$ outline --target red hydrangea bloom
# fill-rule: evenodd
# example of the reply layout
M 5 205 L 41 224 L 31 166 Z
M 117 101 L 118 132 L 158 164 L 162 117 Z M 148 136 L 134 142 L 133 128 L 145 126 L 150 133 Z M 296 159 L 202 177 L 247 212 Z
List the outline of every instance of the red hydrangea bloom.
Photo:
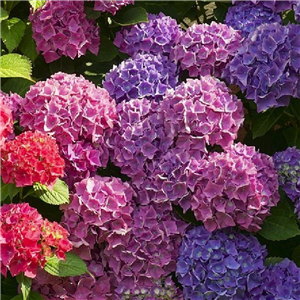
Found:
M 6 142 L 1 149 L 1 175 L 4 183 L 15 183 L 17 187 L 30 186 L 37 182 L 50 186 L 54 184 L 57 178 L 63 176 L 64 166 L 64 160 L 60 157 L 55 139 L 45 134 L 38 131 L 32 132 L 28 131 L 21 134 L 11 141 Z
M 116 14 L 116 13 L 121 7 L 126 6 L 130 4 L 134 4 L 134 0 L 95 0 L 94 9 L 96 11 L 108 12 L 114 15 Z
M 0 98 L 0 146 L 2 146 L 7 138 L 13 131 L 13 118 L 11 109 L 3 102 L 2 98 Z
M 73 59 L 77 56 L 79 57 L 86 54 L 86 51 L 89 50 L 96 55 L 98 54 L 100 40 L 99 33 L 99 28 L 95 24 L 94 20 L 87 19 L 84 10 L 84 1 L 51 1 L 49 0 L 41 7 L 29 16 L 32 25 L 33 35 L 37 45 L 37 51 L 42 53 L 47 63 L 49 63 L 58 59 L 63 55 L 70 57 Z
M 51 224 L 46 218 L 45 221 L 35 208 L 30 207 L 28 203 L 21 203 L 19 204 L 4 204 L 1 208 L 1 232 L 0 236 L 1 254 L 1 273 L 6 276 L 8 269 L 13 277 L 23 272 L 25 276 L 32 278 L 36 276 L 37 270 L 39 266 L 43 268 L 46 262 L 46 257 L 55 254 L 61 259 L 65 257 L 63 252 L 68 251 L 72 248 L 71 244 L 67 239 L 68 234 L 58 223 Z M 54 230 L 50 234 L 49 230 Z

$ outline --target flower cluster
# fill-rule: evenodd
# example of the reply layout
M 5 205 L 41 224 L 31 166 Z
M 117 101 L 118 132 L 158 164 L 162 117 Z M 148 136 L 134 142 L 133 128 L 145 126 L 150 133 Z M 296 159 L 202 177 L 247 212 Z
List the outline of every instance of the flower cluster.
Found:
M 121 31 L 117 32 L 114 42 L 114 44 L 118 47 L 120 51 L 128 54 L 132 56 L 140 52 L 169 55 L 172 47 L 174 45 L 175 41 L 180 35 L 182 31 L 176 20 L 168 16 L 166 16 L 162 13 L 157 14 L 159 15 L 148 14 L 148 23 L 141 23 L 131 26 L 123 27 Z
M 19 118 L 19 114 L 20 106 L 22 102 L 23 98 L 18 95 L 18 94 L 9 92 L 11 93 L 9 95 L 1 91 L 0 92 L 0 98 L 3 103 L 7 106 L 9 107 L 12 112 L 13 118 L 14 120 L 18 120 Z
M 176 64 L 170 61 L 166 56 L 150 54 L 141 54 L 139 53 L 133 57 L 123 61 L 118 66 L 114 66 L 105 76 L 103 86 L 117 102 L 126 101 L 139 98 L 152 98 L 160 101 L 168 88 L 173 88 L 177 85 L 178 79 L 178 70 Z
M 105 89 L 97 87 L 93 84 L 81 76 L 80 77 L 59 72 L 55 74 L 49 79 L 45 81 L 41 81 L 32 86 L 26 95 L 21 108 L 20 124 L 27 129 L 36 129 L 54 136 L 59 146 L 61 154 L 63 155 L 66 162 L 67 170 L 71 170 L 73 176 L 69 178 L 74 182 L 76 175 L 92 174 L 95 170 L 96 166 L 106 166 L 108 159 L 108 151 L 104 146 L 104 136 L 106 131 L 113 127 L 114 120 L 116 119 L 116 104 Z
M 300 3 L 298 0 L 294 5 L 293 7 L 295 18 L 296 21 L 299 22 L 300 22 Z
M 1 208 L 1 272 L 5 277 L 8 269 L 13 277 L 23 272 L 25 276 L 32 278 L 36 276 L 37 270 L 39 266 L 43 268 L 46 262 L 46 256 L 51 256 L 56 253 L 60 259 L 64 259 L 65 255 L 64 252 L 70 251 L 72 247 L 67 238 L 68 234 L 61 226 L 56 223 L 50 223 L 46 218 L 45 221 L 35 208 L 30 207 L 28 203 L 23 203 L 19 204 L 4 204 Z
M 225 152 L 221 153 L 214 152 L 205 159 L 201 161 L 193 160 L 189 168 L 191 179 L 188 180 L 191 189 L 194 191 L 191 201 L 191 207 L 194 212 L 197 219 L 203 221 L 204 225 L 209 232 L 218 229 L 237 225 L 242 229 L 252 232 L 258 231 L 265 217 L 269 215 L 270 208 L 276 205 L 279 201 L 278 184 L 278 176 L 273 164 L 272 158 L 267 155 L 255 151 L 255 148 L 237 143 Z
M 297 2 L 297 0 L 287 0 L 283 1 L 273 0 L 250 0 L 253 4 L 258 5 L 262 5 L 270 9 L 276 13 L 280 13 L 287 10 L 291 9 L 293 4 Z M 241 0 L 232 0 L 233 5 L 234 4 Z
M 13 133 L 13 117 L 12 112 L 9 106 L 0 98 L 0 146 L 2 146 L 5 142 L 9 135 Z
M 148 205 L 136 207 L 133 212 L 133 224 L 131 237 L 128 242 L 112 247 L 108 247 L 103 251 L 108 258 L 109 267 L 113 270 L 111 275 L 115 278 L 118 293 L 122 295 L 127 291 L 134 291 L 134 289 L 147 286 L 152 287 L 155 282 L 175 271 L 178 251 L 182 236 L 186 227 L 186 224 L 176 219 L 170 212 L 168 203 L 164 205 Z
M 87 178 L 75 184 L 75 193 L 71 195 L 71 203 L 64 211 L 64 215 L 62 221 L 63 226 L 70 232 L 70 238 L 75 248 L 85 246 L 90 249 L 93 249 L 96 243 L 100 243 L 106 241 L 111 248 L 116 247 L 123 239 L 126 240 L 131 229 L 132 217 L 131 218 L 132 208 L 130 204 L 134 196 L 134 192 L 128 183 L 123 183 L 120 179 L 112 177 L 101 177 L 96 175 L 93 177 Z
M 187 79 L 186 83 L 181 84 L 173 90 L 168 90 L 161 103 L 161 109 L 166 128 L 165 130 L 174 137 L 181 134 L 188 134 L 194 136 L 203 137 L 207 145 L 212 145 L 216 144 L 225 147 L 229 146 L 237 136 L 237 131 L 242 124 L 244 118 L 242 102 L 234 95 L 230 94 L 229 90 L 224 83 L 210 76 L 205 76 L 200 79 Z
M 226 25 L 230 26 L 236 30 L 240 30 L 245 38 L 246 37 L 260 25 L 263 24 L 274 23 L 276 22 L 281 23 L 282 20 L 279 14 L 275 13 L 271 9 L 264 6 L 260 3 L 256 5 L 250 2 L 244 1 L 240 1 L 233 6 L 229 7 L 228 11 L 226 15 L 225 22 Z
M 176 62 L 180 62 L 181 68 L 184 70 L 188 70 L 191 77 L 196 77 L 199 75 L 212 75 L 218 77 L 220 76 L 224 68 L 233 57 L 239 48 L 242 40 L 243 39 L 239 32 L 224 24 L 220 24 L 213 22 L 210 25 L 206 24 L 195 24 L 191 26 L 181 35 L 177 39 L 175 45 L 172 49 L 170 56 L 170 58 Z
M 296 32 L 300 29 L 300 25 L 295 25 L 291 27 L 287 27 L 283 26 L 278 23 L 271 24 L 265 24 L 261 25 L 253 32 L 249 36 L 244 42 L 235 56 L 229 63 L 225 69 L 222 76 L 230 83 L 238 85 L 244 93 L 246 90 L 246 98 L 254 101 L 257 105 L 258 113 L 271 107 L 288 106 L 291 95 L 295 97 L 299 94 L 299 67 L 299 47 L 298 38 L 296 38 Z
M 260 245 L 257 239 L 251 235 L 245 235 L 232 231 L 217 231 L 210 233 L 202 226 L 190 230 L 186 234 L 180 247 L 179 257 L 176 271 L 178 280 L 182 284 L 184 297 L 186 299 L 247 299 L 247 292 L 251 287 L 251 274 L 256 276 L 264 270 L 264 266 L 263 261 L 267 254 L 265 247 Z
M 1 149 L 1 175 L 4 183 L 15 183 L 17 187 L 30 186 L 37 182 L 50 186 L 54 184 L 57 178 L 63 176 L 65 163 L 63 159 L 60 157 L 58 147 L 54 138 L 38 131 L 32 132 L 28 131 L 22 133 L 13 140 L 5 143 Z
M 113 15 L 115 15 L 118 10 L 124 6 L 126 6 L 130 4 L 134 4 L 134 0 L 95 0 L 94 9 L 95 11 L 108 12 L 112 14 Z
M 63 55 L 70 57 L 73 59 L 77 56 L 79 57 L 86 54 L 86 51 L 89 50 L 96 55 L 98 54 L 100 40 L 99 33 L 99 28 L 95 24 L 94 20 L 87 19 L 84 10 L 84 1 L 47 1 L 44 5 L 29 16 L 32 25 L 33 37 L 37 45 L 37 51 L 42 53 L 47 63 L 49 63 L 58 59 Z

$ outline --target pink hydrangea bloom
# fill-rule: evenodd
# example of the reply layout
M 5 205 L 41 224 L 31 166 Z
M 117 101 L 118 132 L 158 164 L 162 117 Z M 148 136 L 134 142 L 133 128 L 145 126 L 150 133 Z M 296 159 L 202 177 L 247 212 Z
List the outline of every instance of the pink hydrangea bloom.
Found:
M 121 7 L 126 6 L 130 4 L 134 4 L 134 0 L 95 0 L 94 9 L 94 10 L 99 11 L 112 13 L 110 14 L 115 15 L 116 13 Z
M 68 229 L 71 235 L 70 238 L 75 248 L 86 246 L 88 251 L 94 248 L 95 244 L 105 241 L 113 248 L 124 240 L 128 239 L 128 236 L 131 230 L 132 220 L 131 214 L 133 209 L 130 203 L 135 193 L 128 183 L 124 183 L 118 178 L 103 177 L 97 176 L 85 179 L 75 184 L 75 193 L 71 195 L 71 204 L 66 207 L 62 221 L 63 226 Z
M 173 90 L 168 90 L 161 103 L 161 110 L 163 114 L 163 118 L 165 125 L 165 131 L 175 137 L 179 134 L 186 134 L 194 136 L 203 137 L 207 145 L 219 145 L 224 148 L 230 145 L 237 136 L 237 133 L 242 124 L 244 119 L 243 106 L 241 101 L 236 96 L 231 94 L 230 91 L 225 84 L 217 79 L 210 76 L 205 76 L 200 79 L 187 79 L 186 83 L 182 83 Z
M 227 63 L 229 62 L 237 51 L 243 39 L 239 32 L 224 24 L 219 24 L 213 21 L 210 25 L 206 24 L 195 24 L 188 28 L 187 31 L 177 38 L 176 43 L 171 52 L 170 58 L 176 62 L 180 62 L 182 70 L 188 70 L 191 77 L 196 77 L 199 75 L 212 75 L 219 77 Z
M 196 219 L 202 221 L 208 231 L 234 226 L 236 225 L 242 229 L 252 232 L 258 231 L 263 221 L 269 214 L 271 207 L 276 206 L 279 200 L 278 185 L 278 176 L 271 157 L 265 154 L 256 152 L 255 148 L 238 143 L 232 146 L 226 152 L 220 153 L 213 153 L 206 159 L 197 161 L 192 159 L 189 169 L 189 175 L 188 184 L 193 193 L 190 205 L 195 215 Z
M 49 186 L 53 185 L 58 178 L 63 176 L 65 163 L 63 159 L 60 157 L 58 147 L 54 138 L 38 131 L 33 132 L 27 131 L 17 136 L 14 140 L 6 142 L 1 149 L 1 175 L 4 183 L 15 183 L 17 187 L 30 186 L 37 182 Z
M 1 97 L 0 99 L 0 146 L 2 146 L 5 142 L 9 135 L 13 133 L 13 117 L 12 112 L 10 108 L 7 104 L 5 104 Z
M 60 72 L 51 76 L 51 78 L 45 81 L 41 81 L 32 86 L 26 95 L 21 108 L 20 125 L 28 129 L 36 129 L 54 136 L 59 146 L 60 152 L 66 162 L 66 172 L 70 170 L 71 174 L 65 174 L 74 183 L 77 177 L 92 174 L 98 166 L 103 167 L 107 164 L 108 158 L 108 151 L 104 145 L 104 136 L 107 130 L 113 127 L 114 121 L 117 117 L 116 112 L 116 104 L 105 89 L 96 86 L 81 76 L 71 75 Z
M 84 10 L 84 1 L 52 1 L 48 0 L 43 6 L 30 14 L 29 19 L 31 21 L 33 33 L 33 37 L 37 45 L 37 51 L 42 53 L 47 63 L 49 63 L 58 59 L 63 55 L 73 59 L 77 56 L 79 57 L 86 54 L 86 51 L 89 50 L 96 55 L 98 54 L 100 40 L 99 33 L 99 28 L 95 24 L 94 20 L 87 19 Z
M 32 278 L 36 276 L 38 267 L 44 267 L 46 260 L 46 256 L 50 256 L 57 254 L 59 259 L 64 259 L 65 255 L 64 252 L 71 250 L 72 246 L 67 238 L 68 234 L 66 230 L 56 223 L 52 223 L 42 217 L 35 208 L 30 207 L 28 203 L 22 203 L 18 204 L 4 204 L 1 208 L 1 233 L 0 237 L 1 253 L 1 273 L 6 276 L 8 270 L 13 277 L 23 272 L 25 276 Z
M 14 121 L 19 119 L 19 112 L 20 106 L 22 102 L 23 98 L 18 95 L 19 94 L 13 93 L 7 94 L 1 91 L 0 92 L 0 98 L 3 103 L 9 107 L 12 112 Z

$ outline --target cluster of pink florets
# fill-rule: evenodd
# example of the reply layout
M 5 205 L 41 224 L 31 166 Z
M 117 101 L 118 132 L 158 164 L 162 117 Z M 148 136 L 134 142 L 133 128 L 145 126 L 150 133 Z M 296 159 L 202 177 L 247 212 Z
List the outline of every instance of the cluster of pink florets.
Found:
M 9 106 L 6 105 L 2 99 L 1 97 L 0 99 L 0 146 L 2 146 L 5 142 L 9 135 L 13 133 L 13 117 L 12 112 Z
M 130 4 L 134 4 L 134 0 L 95 0 L 94 6 L 94 10 L 96 11 L 107 12 L 112 13 L 110 14 L 115 15 L 117 11 L 123 7 L 128 5 Z

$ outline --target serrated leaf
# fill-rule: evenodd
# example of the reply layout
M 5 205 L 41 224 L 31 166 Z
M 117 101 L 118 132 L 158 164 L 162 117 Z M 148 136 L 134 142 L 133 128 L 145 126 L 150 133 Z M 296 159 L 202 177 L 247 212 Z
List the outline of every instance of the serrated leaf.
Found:
M 31 291 L 27 299 L 28 300 L 44 300 L 44 299 L 41 295 L 36 292 Z M 23 296 L 20 294 L 16 296 L 9 300 L 23 300 Z
M 295 262 L 298 267 L 300 267 L 300 244 L 298 247 L 294 248 L 292 256 L 293 261 Z
M 121 9 L 118 13 L 113 19 L 117 24 L 124 26 L 128 25 L 132 25 L 143 22 L 148 22 L 148 20 L 147 13 L 145 9 L 141 7 L 132 7 L 134 8 L 127 9 L 123 12 Z
M 46 1 L 47 0 L 30 0 L 29 2 L 33 9 L 33 11 L 34 11 L 43 5 Z
M 4 1 L 4 8 L 9 12 L 21 1 Z
M 300 148 L 300 130 L 299 128 L 295 128 L 291 127 L 291 128 L 284 129 L 283 133 L 285 137 L 287 144 L 291 147 L 296 146 L 299 150 Z
M 0 20 L 2 21 L 7 19 L 9 15 L 7 11 L 3 8 L 1 6 L 1 19 Z
M 24 97 L 27 92 L 29 91 L 30 87 L 30 86 L 34 84 L 33 82 L 26 79 L 20 78 L 10 78 L 12 79 L 8 79 L 1 87 L 1 90 L 7 93 L 11 92 L 19 94 L 22 97 Z
M 284 108 L 278 108 L 274 109 L 270 109 L 263 113 L 259 113 L 253 116 L 252 122 L 252 126 L 251 131 L 252 131 L 253 139 L 262 136 L 268 131 L 272 128 L 281 116 L 283 114 Z
M 1 202 L 2 202 L 8 198 L 11 200 L 12 200 L 14 196 L 15 196 L 19 193 L 22 188 L 20 187 L 16 187 L 16 185 L 11 183 L 4 184 L 1 177 Z
M 20 273 L 16 278 L 19 284 L 20 284 L 20 288 L 23 296 L 23 300 L 29 300 L 29 296 L 31 289 L 32 280 L 24 275 L 23 273 Z
M 45 271 L 52 275 L 60 277 L 76 276 L 88 273 L 88 270 L 85 263 L 81 258 L 76 255 L 72 253 L 66 253 L 66 261 L 60 260 L 55 256 L 47 258 L 47 262 L 44 268 Z
M 32 78 L 31 77 L 31 72 L 32 66 L 30 61 L 27 57 L 17 54 L 7 54 L 0 57 L 0 77 L 3 78 L 11 78 L 18 77 L 27 79 L 34 82 Z
M 26 26 L 25 23 L 21 20 L 17 18 L 10 18 L 12 19 L 4 20 L 1 24 L 1 37 L 5 45 L 9 52 L 11 52 L 18 46 L 21 41 L 25 31 Z
M 266 266 L 273 265 L 281 262 L 284 258 L 280 257 L 269 257 L 267 258 L 266 258 L 264 263 L 265 265 Z
M 32 31 L 31 24 L 28 24 L 26 27 L 25 33 L 23 38 L 19 46 L 19 50 L 33 61 L 35 60 L 38 55 L 37 51 L 36 50 L 36 43 L 34 39 L 32 37 Z
M 49 204 L 55 205 L 59 205 L 69 203 L 69 192 L 68 187 L 66 183 L 59 179 L 57 179 L 52 189 L 50 189 L 45 185 L 43 185 L 39 183 L 34 183 L 33 188 L 38 197 L 45 202 Z

